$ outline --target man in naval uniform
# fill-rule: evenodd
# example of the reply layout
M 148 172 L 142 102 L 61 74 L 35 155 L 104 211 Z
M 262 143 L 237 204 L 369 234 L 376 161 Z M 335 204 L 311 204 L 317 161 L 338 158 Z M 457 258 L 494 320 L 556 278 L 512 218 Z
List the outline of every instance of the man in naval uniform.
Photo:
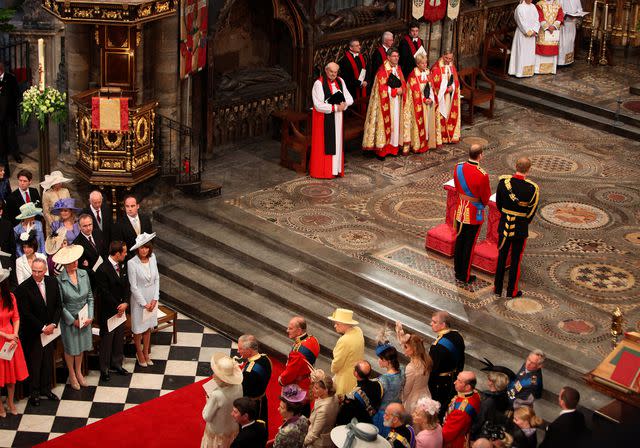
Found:
M 391 428 L 386 440 L 391 443 L 392 448 L 414 448 L 416 445 L 415 434 L 413 428 L 408 424 L 412 418 L 406 411 L 404 407 L 401 403 L 391 403 L 385 408 L 384 421 L 384 425 Z
M 539 201 L 539 186 L 526 178 L 531 166 L 531 160 L 525 157 L 520 157 L 516 163 L 516 174 L 501 176 L 496 191 L 496 206 L 501 215 L 498 230 L 498 240 L 499 254 L 494 283 L 494 292 L 497 296 L 502 294 L 503 280 L 507 258 L 511 250 L 511 264 L 507 289 L 507 298 L 521 297 L 523 292 L 518 289 L 518 283 L 521 272 L 521 263 L 528 236 L 528 227 L 537 209 Z
M 349 394 L 345 395 L 336 419 L 336 426 L 349 424 L 353 418 L 357 418 L 358 422 L 372 423 L 372 418 L 376 413 L 380 406 L 383 392 L 383 388 L 379 381 L 370 379 L 372 369 L 369 361 L 361 360 L 355 365 L 353 373 L 357 381 L 357 385 Z
M 483 157 L 483 147 L 473 144 L 469 151 L 469 161 L 456 164 L 453 175 L 454 182 L 458 195 L 458 200 L 454 223 L 456 227 L 457 233 L 454 251 L 454 264 L 456 280 L 466 283 L 470 283 L 476 280 L 476 275 L 470 275 L 473 251 L 480 229 L 484 220 L 484 211 L 489 201 L 491 194 L 489 175 L 478 165 Z
M 433 366 L 429 379 L 429 387 L 433 399 L 441 403 L 440 412 L 440 419 L 444 416 L 448 405 L 454 393 L 454 380 L 459 372 L 463 371 L 465 360 L 465 346 L 464 341 L 460 333 L 450 328 L 450 316 L 448 312 L 444 311 L 439 311 L 432 314 L 431 324 L 431 328 L 438 336 L 430 348 L 429 354 L 433 362 Z
M 259 353 L 259 345 L 257 339 L 252 335 L 242 335 L 238 340 L 238 353 L 245 362 L 241 364 L 241 368 L 243 375 L 243 396 L 256 401 L 257 407 L 257 418 L 263 421 L 267 424 L 268 414 L 268 403 L 266 394 L 266 390 L 270 380 L 272 371 L 272 367 L 271 362 L 267 355 Z
M 546 357 L 543 351 L 535 349 L 529 354 L 525 362 L 517 373 L 516 378 L 511 381 L 507 389 L 507 394 L 512 401 L 515 408 L 525 406 L 532 406 L 535 399 L 541 398 L 543 389 L 542 367 Z

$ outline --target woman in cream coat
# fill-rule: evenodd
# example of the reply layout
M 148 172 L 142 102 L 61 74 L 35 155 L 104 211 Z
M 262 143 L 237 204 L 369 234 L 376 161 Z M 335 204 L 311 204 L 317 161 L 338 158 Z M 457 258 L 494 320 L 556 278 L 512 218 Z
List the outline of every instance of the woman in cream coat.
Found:
M 127 268 L 131 290 L 130 306 L 131 312 L 131 327 L 134 339 L 137 361 L 142 368 L 153 364 L 150 355 L 150 334 L 152 329 L 157 326 L 157 305 L 159 297 L 159 275 L 156 258 L 153 252 L 152 240 L 156 234 L 142 233 L 136 237 L 136 244 L 131 248 L 131 252 L 137 250 L 137 255 L 128 261 Z M 153 314 L 144 321 L 144 309 Z
M 311 374 L 311 390 L 315 399 L 313 411 L 310 416 L 308 432 L 304 440 L 304 447 L 321 448 L 329 448 L 333 447 L 330 436 L 331 431 L 335 425 L 336 420 L 339 408 L 339 402 L 337 397 L 336 397 L 332 379 L 321 370 L 314 370 Z
M 203 410 L 202 415 L 206 425 L 201 444 L 201 448 L 229 448 L 239 431 L 238 425 L 232 416 L 233 402 L 238 398 L 242 397 L 242 385 L 243 375 L 237 363 L 230 357 L 222 353 L 215 353 L 211 360 L 211 366 L 214 373 L 214 386 L 208 393 L 207 401 Z

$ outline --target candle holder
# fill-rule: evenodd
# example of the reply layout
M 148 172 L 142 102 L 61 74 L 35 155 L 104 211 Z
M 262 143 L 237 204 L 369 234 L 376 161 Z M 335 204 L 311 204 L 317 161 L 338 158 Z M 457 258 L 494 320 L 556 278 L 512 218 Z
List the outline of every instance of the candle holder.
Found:
M 614 347 L 618 344 L 620 336 L 624 333 L 624 318 L 622 313 L 619 307 L 615 307 L 617 308 L 612 312 L 611 317 L 611 332 L 610 330 L 612 347 Z
M 596 38 L 597 29 L 596 27 L 597 9 L 598 1 L 594 0 L 592 13 L 591 18 L 591 31 L 590 35 L 589 42 L 588 52 L 586 60 L 589 65 L 593 64 L 595 61 L 594 46 L 594 42 Z
M 599 62 L 598 60 L 599 65 L 604 66 L 608 64 L 608 61 L 606 55 L 606 45 L 607 39 L 610 33 L 608 33 L 605 29 L 603 32 L 601 43 L 601 52 Z

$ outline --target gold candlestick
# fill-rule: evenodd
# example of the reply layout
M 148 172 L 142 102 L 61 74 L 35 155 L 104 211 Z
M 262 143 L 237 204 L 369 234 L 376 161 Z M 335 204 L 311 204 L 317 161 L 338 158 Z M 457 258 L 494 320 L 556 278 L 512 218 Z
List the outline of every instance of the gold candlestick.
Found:
M 608 35 L 607 29 L 608 21 L 608 3 L 605 3 L 604 20 L 602 33 L 601 48 L 601 53 L 599 61 L 599 64 L 604 66 L 608 64 L 608 61 L 606 57 L 606 43 Z
M 618 344 L 619 338 L 624 332 L 624 318 L 621 311 L 619 307 L 616 307 L 611 316 L 611 328 L 612 346 L 614 347 Z
M 596 37 L 596 33 L 597 31 L 596 26 L 597 4 L 597 0 L 594 0 L 591 21 L 591 32 L 589 42 L 588 54 L 586 59 L 588 64 L 592 64 L 595 60 L 594 49 L 594 41 Z

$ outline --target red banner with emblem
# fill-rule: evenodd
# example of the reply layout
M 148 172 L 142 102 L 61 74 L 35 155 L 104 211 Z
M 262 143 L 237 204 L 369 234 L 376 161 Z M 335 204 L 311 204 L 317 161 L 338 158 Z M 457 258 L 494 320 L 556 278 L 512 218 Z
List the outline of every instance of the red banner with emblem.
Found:
M 425 0 L 424 11 L 424 19 L 428 22 L 436 22 L 442 20 L 447 12 L 448 0 Z
M 182 0 L 180 8 L 180 73 L 181 79 L 186 78 L 192 74 L 199 71 L 205 66 L 207 57 L 207 48 L 206 44 L 208 20 L 208 9 L 207 0 Z

